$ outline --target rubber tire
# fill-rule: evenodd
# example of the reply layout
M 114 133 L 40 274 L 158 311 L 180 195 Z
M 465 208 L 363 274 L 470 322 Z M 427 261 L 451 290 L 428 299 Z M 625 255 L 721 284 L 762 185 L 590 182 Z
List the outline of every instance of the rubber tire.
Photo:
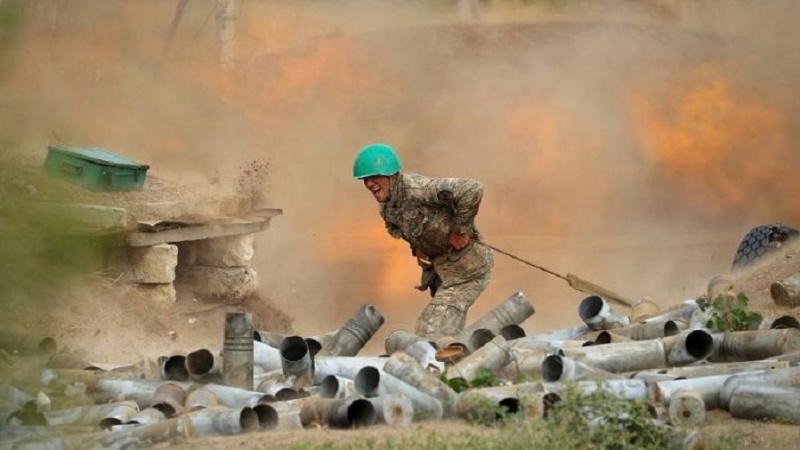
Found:
M 739 245 L 733 260 L 732 270 L 738 270 L 751 265 L 768 253 L 772 253 L 780 249 L 784 244 L 800 235 L 798 230 L 784 225 L 780 223 L 772 223 L 774 224 L 763 225 L 752 228 L 744 237 Z

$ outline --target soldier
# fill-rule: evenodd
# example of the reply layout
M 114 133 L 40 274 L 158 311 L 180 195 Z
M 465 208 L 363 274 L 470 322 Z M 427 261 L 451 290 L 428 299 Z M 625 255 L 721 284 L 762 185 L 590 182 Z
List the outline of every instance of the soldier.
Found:
M 429 290 L 432 298 L 417 320 L 415 334 L 434 340 L 442 336 L 455 336 L 464 329 L 468 310 L 489 283 L 493 264 L 492 251 L 484 242 L 474 222 L 482 199 L 483 189 L 480 183 L 470 179 L 448 178 L 433 178 L 415 174 L 401 173 L 402 165 L 395 151 L 386 144 L 372 144 L 363 148 L 355 158 L 353 177 L 361 180 L 379 203 L 380 211 L 388 232 L 394 238 L 401 238 L 410 244 L 411 250 L 422 269 L 422 280 L 417 289 L 422 291 Z

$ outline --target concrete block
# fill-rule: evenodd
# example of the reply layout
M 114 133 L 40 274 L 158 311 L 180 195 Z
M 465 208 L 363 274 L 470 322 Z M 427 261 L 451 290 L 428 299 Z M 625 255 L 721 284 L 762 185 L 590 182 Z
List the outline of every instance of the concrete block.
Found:
M 140 297 L 144 300 L 160 305 L 169 306 L 175 305 L 177 297 L 175 286 L 171 283 L 141 283 L 137 284 L 131 284 L 129 287 L 135 296 Z
M 258 289 L 258 277 L 256 271 L 249 267 L 222 268 L 196 265 L 178 265 L 176 272 L 176 286 L 182 298 L 189 296 L 202 301 L 223 303 L 234 302 L 241 300 Z
M 175 270 L 178 263 L 178 246 L 169 244 L 161 244 L 149 247 L 120 248 L 111 259 L 111 271 L 122 275 L 121 281 L 128 283 L 172 283 L 175 279 Z
M 237 267 L 246 267 L 250 265 L 254 254 L 254 234 L 239 235 L 184 242 L 178 244 L 179 248 L 179 264 L 190 266 L 203 266 L 228 268 Z

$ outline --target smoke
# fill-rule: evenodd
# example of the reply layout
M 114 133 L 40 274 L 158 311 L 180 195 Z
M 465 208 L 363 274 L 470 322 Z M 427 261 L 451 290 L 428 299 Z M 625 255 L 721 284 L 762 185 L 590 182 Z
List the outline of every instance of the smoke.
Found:
M 655 296 L 665 305 L 695 295 L 711 275 L 727 271 L 738 241 L 751 226 L 776 221 L 800 223 L 800 213 L 790 196 L 798 186 L 790 171 L 797 162 L 797 56 L 787 45 L 795 41 L 799 8 L 790 1 L 755 5 L 750 2 L 552 2 L 556 8 L 522 2 L 485 2 L 481 24 L 453 24 L 456 6 L 418 0 L 398 6 L 376 1 L 306 2 L 242 2 L 237 24 L 238 68 L 225 74 L 217 67 L 212 2 L 189 2 L 169 54 L 159 59 L 175 6 L 169 2 L 67 2 L 54 19 L 40 11 L 30 11 L 0 88 L 9 107 L 0 113 L 5 138 L 35 152 L 53 142 L 104 147 L 150 164 L 155 175 L 195 183 L 234 179 L 244 161 L 269 160 L 270 171 L 264 204 L 286 211 L 259 237 L 256 267 L 267 295 L 294 315 L 298 332 L 313 333 L 335 329 L 364 302 L 372 302 L 387 316 L 386 330 L 411 327 L 428 298 L 413 289 L 418 273 L 406 245 L 384 234 L 374 201 L 350 173 L 353 155 L 365 144 L 379 140 L 397 147 L 407 171 L 430 175 L 477 178 L 486 186 L 478 224 L 492 244 L 562 273 L 574 273 L 632 297 Z M 581 295 L 562 282 L 497 254 L 494 281 L 470 313 L 472 320 L 515 291 L 523 290 L 538 308 L 528 330 L 573 324 Z

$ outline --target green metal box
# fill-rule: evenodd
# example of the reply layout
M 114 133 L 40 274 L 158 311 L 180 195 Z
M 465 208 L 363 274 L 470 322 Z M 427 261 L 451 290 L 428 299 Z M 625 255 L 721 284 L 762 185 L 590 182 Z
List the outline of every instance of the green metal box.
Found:
M 150 166 L 141 164 L 126 157 L 98 148 L 69 147 L 65 146 L 49 146 L 44 168 L 49 175 L 66 180 L 74 184 L 96 191 L 139 191 L 143 189 L 147 171 Z

